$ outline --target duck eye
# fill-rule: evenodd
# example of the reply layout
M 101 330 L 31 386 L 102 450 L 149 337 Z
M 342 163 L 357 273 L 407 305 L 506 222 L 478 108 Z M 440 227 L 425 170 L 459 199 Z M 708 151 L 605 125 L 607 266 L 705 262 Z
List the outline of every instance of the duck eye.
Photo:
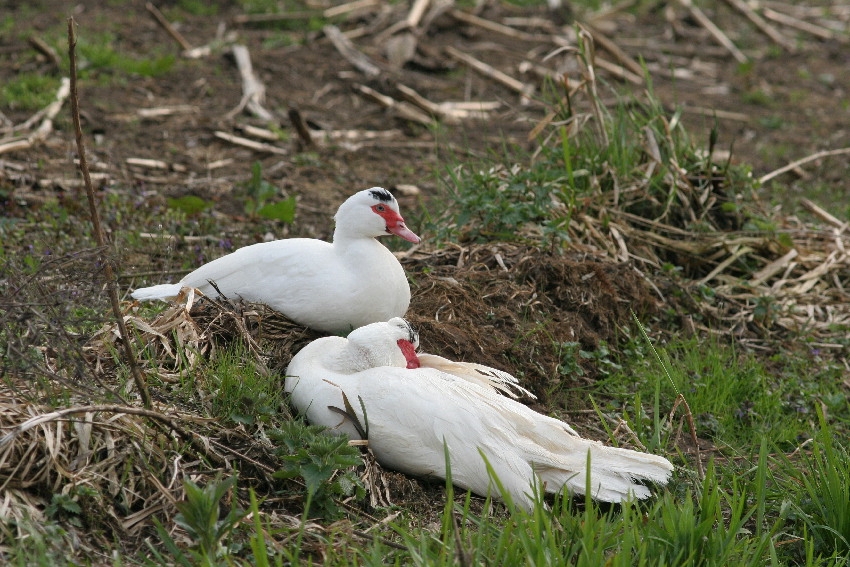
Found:
M 376 210 L 380 212 L 384 212 L 385 210 L 385 209 L 384 205 L 377 205 L 376 208 Z

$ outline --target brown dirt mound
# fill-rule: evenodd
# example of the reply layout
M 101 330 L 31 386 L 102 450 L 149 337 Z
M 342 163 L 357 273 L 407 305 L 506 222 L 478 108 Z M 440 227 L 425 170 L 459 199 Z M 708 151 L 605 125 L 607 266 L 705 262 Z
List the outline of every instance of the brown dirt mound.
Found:
M 461 360 L 477 362 L 506 370 L 522 378 L 526 386 L 538 393 L 558 381 L 576 381 L 579 377 L 560 374 L 562 352 L 564 343 L 575 344 L 583 350 L 594 351 L 603 343 L 615 344 L 620 331 L 629 326 L 633 311 L 641 319 L 658 313 L 657 303 L 642 275 L 629 263 L 616 264 L 583 254 L 562 255 L 519 246 L 500 244 L 450 249 L 408 262 L 405 266 L 414 282 L 413 297 L 408 317 L 421 333 L 422 350 Z M 593 375 L 596 365 L 579 359 L 588 374 Z

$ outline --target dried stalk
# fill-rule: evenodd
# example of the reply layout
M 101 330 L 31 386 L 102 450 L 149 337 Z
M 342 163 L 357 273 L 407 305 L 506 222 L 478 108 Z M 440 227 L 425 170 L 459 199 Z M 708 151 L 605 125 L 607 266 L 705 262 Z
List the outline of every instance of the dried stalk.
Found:
M 767 22 L 743 0 L 724 0 L 731 6 L 746 16 L 758 29 L 775 42 L 789 52 L 794 52 L 796 49 L 794 42 L 786 37 L 774 27 Z
M 843 222 L 810 200 L 803 197 L 800 202 L 802 206 L 826 222 L 839 229 L 839 234 L 847 230 L 849 223 L 847 222 Z
M 0 140 L 0 154 L 28 149 L 39 143 L 44 141 L 53 129 L 53 120 L 60 110 L 70 93 L 70 79 L 63 77 L 55 98 L 48 106 L 35 114 L 22 125 L 13 128 L 13 131 L 30 128 L 37 120 L 42 119 L 41 123 L 33 133 L 26 137 L 22 137 Z
M 329 19 L 348 14 L 358 14 L 364 11 L 370 10 L 378 8 L 381 4 L 380 0 L 355 0 L 355 1 L 325 9 L 322 13 L 323 17 Z
M 763 13 L 765 17 L 782 25 L 793 28 L 826 40 L 836 40 L 843 43 L 847 42 L 846 38 L 835 34 L 832 30 L 795 18 L 768 8 L 764 8 Z
M 184 51 L 190 51 L 194 48 L 176 28 L 170 23 L 156 6 L 149 2 L 146 4 L 146 8 L 153 16 L 157 21 L 177 43 L 181 46 Z
M 600 31 L 587 23 L 584 22 L 579 25 L 586 30 L 592 36 L 594 43 L 612 55 L 626 68 L 643 82 L 644 69 L 640 65 L 630 57 L 612 40 Z
M 411 9 L 405 21 L 408 28 L 414 28 L 418 26 L 425 11 L 428 6 L 430 0 L 415 0 Z
M 782 174 L 795 169 L 801 165 L 826 157 L 848 154 L 850 154 L 850 147 L 838 149 L 821 151 L 788 164 L 761 177 L 758 181 L 762 184 Z
M 471 118 L 486 119 L 488 116 L 488 110 L 493 108 L 492 103 L 454 103 L 450 102 L 436 103 L 429 100 L 408 86 L 399 83 L 396 88 L 408 101 L 435 116 L 439 117 L 447 122 L 456 123 L 465 118 Z M 496 101 L 496 108 L 500 104 Z
M 31 36 L 29 39 L 29 43 L 36 49 L 48 57 L 55 67 L 61 72 L 62 66 L 61 60 L 55 50 L 49 45 L 37 36 Z
M 539 41 L 545 37 L 520 31 L 508 26 L 482 18 L 461 10 L 453 9 L 448 12 L 453 18 L 464 23 L 475 26 L 487 31 L 498 33 L 506 37 L 528 41 Z
M 66 416 L 83 413 L 95 413 L 104 412 L 118 414 L 136 415 L 154 419 L 166 424 L 183 438 L 189 441 L 194 437 L 188 433 L 176 424 L 172 418 L 149 408 L 143 409 L 138 407 L 107 404 L 66 408 L 52 412 L 35 416 L 28 419 L 15 427 L 0 439 L 0 448 L 7 446 L 16 438 L 30 429 L 51 421 L 65 418 Z
M 249 51 L 245 45 L 233 45 L 232 52 L 242 79 L 243 96 L 236 108 L 228 113 L 227 118 L 231 118 L 246 108 L 258 118 L 268 121 L 273 120 L 274 116 L 263 106 L 265 99 L 265 86 L 254 74 Z
M 451 46 L 445 48 L 447 54 L 451 57 L 461 62 L 482 74 L 521 94 L 524 99 L 530 98 L 534 91 L 534 86 L 520 81 L 469 55 L 458 50 Z
M 589 91 L 589 97 L 596 120 L 597 130 L 600 136 L 602 143 L 606 148 L 609 144 L 609 138 L 605 126 L 605 118 L 600 103 L 600 99 L 597 89 L 597 84 L 594 66 L 595 64 L 595 44 L 591 32 L 580 25 L 579 37 L 582 48 L 579 53 L 579 58 L 581 63 L 585 69 L 585 76 Z
M 309 128 L 301 113 L 295 107 L 288 109 L 288 116 L 301 141 L 305 146 L 312 147 L 314 144 Z
M 410 121 L 419 123 L 425 125 L 430 125 L 432 121 L 431 117 L 406 101 L 397 101 L 391 97 L 378 92 L 365 85 L 356 84 L 354 87 L 360 93 L 387 108 L 396 111 L 400 117 Z
M 288 155 L 290 152 L 282 148 L 268 144 L 233 135 L 222 131 L 215 131 L 214 135 L 218 138 L 239 146 L 245 147 L 254 151 L 270 153 L 280 155 Z
M 68 30 L 70 73 L 70 100 L 77 147 L 79 158 L 79 167 L 84 179 L 95 237 L 101 250 L 101 261 L 103 265 L 109 298 L 122 340 L 124 355 L 134 381 L 145 407 L 150 409 L 152 404 L 150 394 L 137 362 L 119 303 L 117 283 L 111 264 L 106 252 L 107 245 L 96 204 L 93 187 L 87 161 L 82 131 L 78 95 L 77 91 L 75 22 L 72 16 L 68 21 Z
M 381 72 L 380 68 L 368 57 L 357 49 L 349 39 L 340 31 L 338 27 L 331 25 L 326 25 L 323 29 L 324 34 L 331 42 L 340 54 L 355 67 L 366 75 L 371 78 L 377 77 Z
M 183 104 L 181 105 L 166 106 L 153 108 L 142 108 L 137 110 L 136 112 L 139 117 L 149 119 L 186 113 L 197 114 L 200 112 L 200 107 L 193 105 Z
M 739 63 L 747 63 L 749 60 L 717 25 L 713 23 L 701 9 L 693 5 L 692 0 L 679 0 L 680 4 L 689 10 L 694 19 L 710 33 L 715 39 L 719 43 L 728 50 Z
M 624 80 L 636 85 L 643 85 L 644 81 L 643 76 L 631 72 L 624 67 L 621 66 L 607 60 L 597 55 L 595 59 L 596 66 L 610 73 L 619 79 Z

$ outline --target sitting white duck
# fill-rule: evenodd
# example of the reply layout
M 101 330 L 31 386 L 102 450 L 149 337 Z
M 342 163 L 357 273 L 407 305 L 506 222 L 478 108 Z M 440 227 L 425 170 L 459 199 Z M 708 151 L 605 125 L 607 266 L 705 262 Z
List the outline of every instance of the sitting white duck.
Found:
M 601 501 L 620 502 L 629 498 L 645 499 L 652 493 L 641 481 L 667 483 L 674 466 L 664 457 L 604 445 L 581 437 L 566 423 L 539 413 L 503 394 L 515 389 L 525 393 L 510 374 L 478 365 L 448 361 L 431 368 L 422 362 L 434 355 L 416 355 L 417 334 L 404 319 L 394 318 L 389 321 L 371 324 L 351 332 L 347 338 L 329 337 L 318 339 L 299 351 L 288 366 L 285 387 L 295 407 L 311 421 L 354 439 L 366 439 L 380 465 L 415 476 L 446 478 L 445 441 L 450 455 L 453 484 L 481 495 L 494 494 L 483 456 L 487 459 L 512 500 L 525 509 L 532 509 L 531 485 L 538 480 L 548 492 L 556 492 L 565 487 L 572 493 L 584 495 L 589 452 L 591 497 Z
M 175 298 L 184 287 L 194 287 L 210 297 L 219 295 L 210 282 L 214 282 L 222 294 L 229 298 L 264 303 L 298 323 L 315 330 L 332 333 L 345 333 L 367 324 L 405 315 L 410 301 L 410 289 L 404 270 L 394 255 L 375 238 L 391 233 L 415 244 L 421 239 L 406 226 L 395 197 L 386 189 L 375 187 L 355 193 L 340 206 L 334 218 L 336 223 L 332 243 L 310 238 L 292 238 L 250 245 L 203 265 L 187 275 L 180 282 L 137 289 L 131 296 L 139 300 Z

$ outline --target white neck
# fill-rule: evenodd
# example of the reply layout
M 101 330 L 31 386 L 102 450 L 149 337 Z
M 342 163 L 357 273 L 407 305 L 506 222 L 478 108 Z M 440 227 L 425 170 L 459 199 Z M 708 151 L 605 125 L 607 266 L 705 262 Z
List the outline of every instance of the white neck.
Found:
M 323 356 L 323 362 L 327 369 L 340 374 L 351 374 L 365 370 L 375 366 L 369 362 L 368 354 L 364 351 L 349 343 L 340 349 L 334 352 L 330 352 Z

